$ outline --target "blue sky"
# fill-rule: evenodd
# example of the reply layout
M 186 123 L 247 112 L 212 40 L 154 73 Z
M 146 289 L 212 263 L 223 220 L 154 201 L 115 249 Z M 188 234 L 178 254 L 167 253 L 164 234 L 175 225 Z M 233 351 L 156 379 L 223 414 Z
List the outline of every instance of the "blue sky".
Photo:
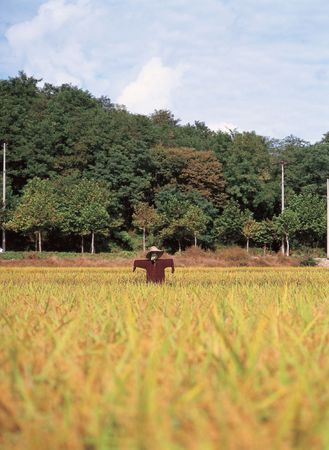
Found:
M 70 0 L 0 0 L 0 77 L 16 76 L 19 69 L 53 84 L 68 82 L 86 89 L 97 96 L 106 95 L 116 102 L 125 104 L 130 111 L 148 114 L 155 109 L 168 108 L 184 123 L 200 119 L 213 129 L 237 128 L 241 130 L 254 130 L 262 135 L 280 138 L 292 134 L 313 142 L 319 140 L 329 129 L 329 4 L 323 0 L 202 0 Z

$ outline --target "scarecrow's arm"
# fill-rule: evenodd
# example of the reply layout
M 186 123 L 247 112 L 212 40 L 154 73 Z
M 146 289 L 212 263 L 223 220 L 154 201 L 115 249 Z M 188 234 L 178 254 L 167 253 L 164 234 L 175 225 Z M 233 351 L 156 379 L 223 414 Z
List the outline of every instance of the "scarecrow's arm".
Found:
M 174 273 L 175 270 L 174 265 L 174 260 L 172 259 L 167 259 L 162 261 L 165 263 L 165 268 L 171 268 L 171 272 Z
M 135 268 L 139 268 L 146 269 L 147 267 L 148 261 L 146 260 L 135 260 L 134 263 L 133 268 L 133 272 L 137 269 Z

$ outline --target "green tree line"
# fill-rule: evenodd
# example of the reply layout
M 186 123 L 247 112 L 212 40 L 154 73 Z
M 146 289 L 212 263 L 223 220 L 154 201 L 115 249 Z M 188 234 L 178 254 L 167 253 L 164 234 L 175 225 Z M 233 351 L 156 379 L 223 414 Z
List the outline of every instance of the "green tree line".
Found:
M 236 244 L 261 246 L 265 252 L 269 248 L 278 249 L 283 238 L 287 248 L 305 246 L 324 246 L 326 225 L 325 198 L 326 179 L 329 175 L 329 132 L 317 143 L 311 144 L 293 136 L 280 140 L 258 135 L 255 131 L 226 133 L 212 131 L 202 121 L 184 125 L 168 110 L 157 110 L 149 116 L 128 113 L 124 106 L 113 104 L 108 97 L 96 98 L 88 92 L 70 85 L 54 86 L 46 83 L 40 88 L 37 79 L 20 73 L 15 77 L 0 81 L 0 139 L 7 143 L 7 176 L 8 194 L 6 211 L 1 213 L 1 224 L 8 229 L 8 249 L 86 250 L 86 244 L 91 252 L 98 250 L 110 251 L 116 248 L 132 249 L 156 243 L 176 252 L 191 245 L 200 245 L 205 248 Z M 286 209 L 281 215 L 280 194 L 280 163 L 283 159 L 286 163 Z

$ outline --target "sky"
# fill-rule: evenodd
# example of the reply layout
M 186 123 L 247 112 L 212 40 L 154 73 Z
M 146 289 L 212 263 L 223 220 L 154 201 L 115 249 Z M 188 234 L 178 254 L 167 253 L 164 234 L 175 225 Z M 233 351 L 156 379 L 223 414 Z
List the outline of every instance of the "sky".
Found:
M 29 75 L 54 84 L 70 83 L 87 90 L 96 96 L 106 95 L 115 103 L 124 104 L 130 112 L 149 114 L 156 109 L 170 109 L 182 123 L 203 121 L 212 129 L 237 129 L 241 131 L 255 130 L 259 134 L 280 139 L 292 134 L 311 142 L 319 141 L 329 129 L 329 2 L 323 0 L 93 0 L 0 0 L 0 79 L 16 76 L 19 70 L 23 70 Z

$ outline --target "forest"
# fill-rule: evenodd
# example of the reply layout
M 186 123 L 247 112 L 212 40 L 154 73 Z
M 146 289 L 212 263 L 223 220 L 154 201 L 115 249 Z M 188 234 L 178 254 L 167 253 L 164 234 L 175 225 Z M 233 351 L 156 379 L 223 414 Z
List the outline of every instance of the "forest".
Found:
M 17 76 L 0 81 L 0 141 L 6 143 L 7 199 L 0 216 L 1 226 L 6 230 L 7 250 L 31 250 L 111 252 L 121 249 L 137 250 L 153 244 L 160 245 L 172 253 L 194 245 L 207 249 L 228 245 L 251 246 L 278 252 L 283 238 L 286 243 L 286 252 L 303 248 L 325 247 L 326 229 L 326 180 L 329 176 L 329 132 L 313 145 L 294 135 L 281 139 L 258 135 L 255 131 L 243 132 L 232 130 L 228 133 L 210 130 L 202 120 L 184 124 L 169 110 L 156 110 L 148 116 L 129 113 L 124 105 L 114 104 L 107 96 L 96 98 L 89 92 L 67 84 L 56 86 L 46 83 L 40 87 L 40 81 L 21 72 Z M 285 209 L 281 213 L 281 164 L 283 160 L 285 173 Z

